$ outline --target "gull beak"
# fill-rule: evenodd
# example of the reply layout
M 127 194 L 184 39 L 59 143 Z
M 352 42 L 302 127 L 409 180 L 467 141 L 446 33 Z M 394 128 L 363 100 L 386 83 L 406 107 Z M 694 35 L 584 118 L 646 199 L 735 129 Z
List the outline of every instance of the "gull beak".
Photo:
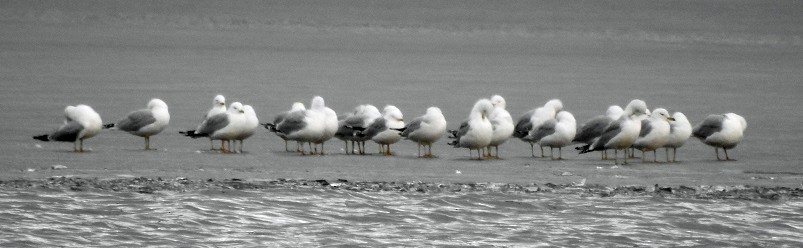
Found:
M 667 117 L 666 119 L 670 121 L 675 121 L 675 118 L 671 117 Z
M 239 110 L 240 113 L 244 113 L 244 110 Z

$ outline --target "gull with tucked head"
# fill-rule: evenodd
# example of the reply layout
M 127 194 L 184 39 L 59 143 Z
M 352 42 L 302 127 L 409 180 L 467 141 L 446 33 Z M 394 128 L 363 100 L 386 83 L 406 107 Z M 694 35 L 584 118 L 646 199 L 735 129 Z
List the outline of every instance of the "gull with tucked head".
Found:
M 101 130 L 103 125 L 99 114 L 93 110 L 90 106 L 80 104 L 76 106 L 67 106 L 64 111 L 65 115 L 64 123 L 56 130 L 49 134 L 35 136 L 32 138 L 42 141 L 74 142 L 74 152 L 83 152 L 83 140 L 96 136 Z

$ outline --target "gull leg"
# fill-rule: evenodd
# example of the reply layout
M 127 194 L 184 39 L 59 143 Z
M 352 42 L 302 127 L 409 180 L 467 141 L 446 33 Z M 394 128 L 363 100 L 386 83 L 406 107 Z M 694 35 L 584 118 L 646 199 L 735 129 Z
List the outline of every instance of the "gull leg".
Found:
M 534 153 L 534 144 L 532 143 L 530 143 L 531 147 L 531 155 L 532 157 L 536 157 Z
M 665 148 L 666 158 L 666 162 L 670 162 L 669 149 L 668 147 Z
M 646 158 L 644 150 L 641 150 L 642 156 L 642 160 L 641 158 L 642 162 L 646 162 Z
M 719 149 L 715 147 L 715 151 L 717 160 L 721 160 L 719 156 L 718 150 Z
M 627 156 L 624 156 L 624 158 L 623 165 L 627 165 L 628 164 L 627 160 Z M 634 151 L 630 151 L 633 153 L 634 153 Z M 627 150 L 627 148 L 624 149 Z
M 614 149 L 614 155 L 615 165 L 618 165 L 618 149 Z
M 673 152 L 672 161 L 673 163 L 676 162 L 676 154 L 677 148 L 673 148 Z
M 726 160 L 731 161 L 735 161 L 735 159 L 733 159 L 729 158 L 727 151 L 727 149 L 723 148 L 724 154 L 725 152 Z
M 656 163 L 658 162 L 657 159 L 657 149 L 652 151 L 654 152 L 654 161 L 652 161 Z

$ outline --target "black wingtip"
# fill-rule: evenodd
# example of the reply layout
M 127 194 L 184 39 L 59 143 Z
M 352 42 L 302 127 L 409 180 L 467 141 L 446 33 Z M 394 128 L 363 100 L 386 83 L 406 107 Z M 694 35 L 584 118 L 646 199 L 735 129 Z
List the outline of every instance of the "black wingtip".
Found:
M 456 130 L 448 130 L 449 135 L 448 138 L 457 138 L 458 134 L 457 136 L 458 131 Z
M 575 147 L 575 149 L 580 151 L 579 154 L 582 154 L 594 151 L 590 149 L 591 144 L 579 147 Z
M 33 136 L 33 140 L 34 139 L 47 142 L 48 141 L 49 141 L 48 135 L 40 135 L 36 136 Z
M 196 130 L 189 130 L 187 131 L 182 131 L 178 132 L 188 137 L 190 137 L 194 139 L 197 138 L 203 137 L 207 137 L 210 135 L 206 134 L 202 134 L 196 133 Z
M 104 124 L 103 127 L 105 129 L 109 129 L 114 127 L 115 125 L 114 123 L 110 123 L 108 124 Z
M 353 126 L 348 126 L 346 127 L 350 128 L 355 131 L 363 131 L 367 129 L 365 127 Z

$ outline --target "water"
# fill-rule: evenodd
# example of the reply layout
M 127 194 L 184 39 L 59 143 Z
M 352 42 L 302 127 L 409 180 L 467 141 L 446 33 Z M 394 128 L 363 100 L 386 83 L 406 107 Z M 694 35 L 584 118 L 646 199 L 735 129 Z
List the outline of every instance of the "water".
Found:
M 472 182 L 625 185 L 760 185 L 770 187 L 800 187 L 803 128 L 799 123 L 803 52 L 803 6 L 794 1 L 612 1 L 504 1 L 424 1 L 420 2 L 354 1 L 161 1 L 0 1 L 0 104 L 4 118 L 0 118 L 0 179 L 39 179 L 60 176 L 108 179 L 130 177 L 267 180 L 278 178 L 398 182 Z M 31 188 L 0 188 L 0 246 L 140 246 L 144 245 L 273 246 L 361 245 L 368 246 L 539 246 L 801 246 L 801 199 L 773 201 L 620 196 L 605 198 L 576 194 L 351 192 L 335 190 L 302 189 L 157 191 L 152 194 L 90 189 L 86 191 Z M 443 140 L 433 146 L 437 159 L 417 160 L 415 144 L 405 141 L 393 146 L 397 156 L 345 156 L 338 141 L 325 145 L 330 155 L 305 157 L 283 152 L 283 142 L 263 131 L 246 141 L 244 154 L 221 154 L 205 151 L 207 141 L 182 138 L 177 131 L 195 128 L 216 94 L 252 105 L 264 122 L 296 101 L 307 103 L 313 95 L 322 95 L 337 113 L 345 113 L 358 104 L 397 105 L 409 121 L 433 104 L 442 108 L 452 128 L 465 118 L 475 99 L 502 94 L 513 117 L 558 97 L 580 122 L 602 113 L 610 104 L 624 105 L 635 97 L 645 100 L 649 106 L 684 112 L 694 124 L 713 113 L 736 112 L 746 117 L 749 126 L 744 140 L 730 155 L 739 161 L 715 162 L 712 149 L 693 139 L 678 151 L 679 164 L 634 163 L 621 167 L 564 149 L 562 162 L 530 158 L 529 146 L 513 139 L 500 147 L 504 160 L 468 161 L 468 151 L 449 148 Z M 152 97 L 160 97 L 170 105 L 171 127 L 150 140 L 157 151 L 141 151 L 142 139 L 123 133 L 106 131 L 84 143 L 90 152 L 74 154 L 70 144 L 36 142 L 29 137 L 57 128 L 65 105 L 90 104 L 109 123 L 144 105 Z
M 502 193 L 498 192 L 444 193 L 357 192 L 313 189 L 229 190 L 222 189 L 181 192 L 170 191 L 145 194 L 102 191 L 32 190 L 3 190 L 0 194 L 0 221 L 7 223 L 0 228 L 0 245 L 8 247 L 25 246 L 260 246 L 430 246 L 735 246 L 796 247 L 803 244 L 803 201 L 769 202 L 730 200 L 703 200 L 649 197 L 584 197 L 579 195 Z

